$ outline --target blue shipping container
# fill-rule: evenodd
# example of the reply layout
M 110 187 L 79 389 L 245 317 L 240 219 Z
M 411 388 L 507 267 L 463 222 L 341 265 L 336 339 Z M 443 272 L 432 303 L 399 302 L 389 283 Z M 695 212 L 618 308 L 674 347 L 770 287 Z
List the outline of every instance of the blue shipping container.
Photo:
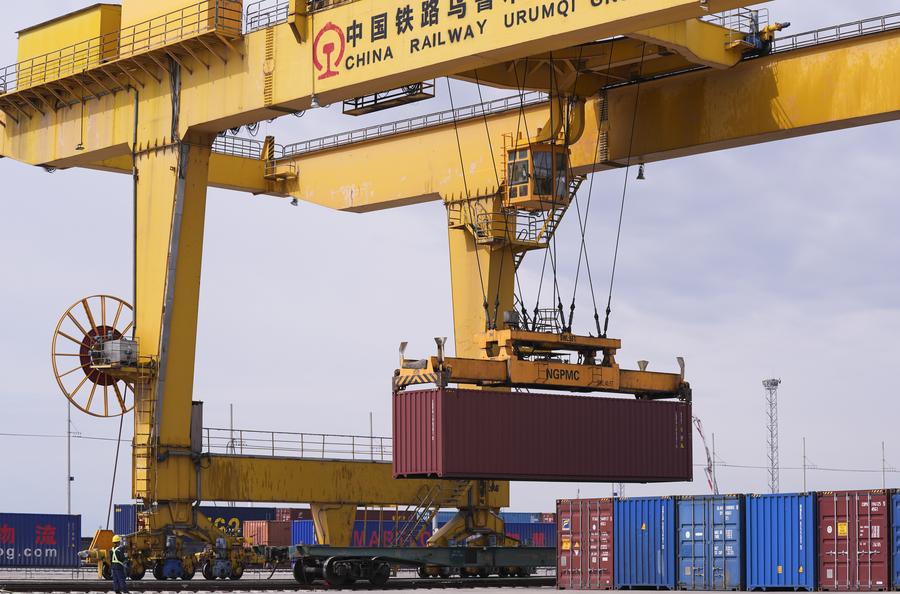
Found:
M 275 520 L 275 508 L 267 507 L 236 507 L 202 506 L 199 509 L 214 525 L 223 530 L 236 535 L 242 535 L 243 523 L 247 521 L 258 520 Z M 141 506 L 136 504 L 119 504 L 114 507 L 114 533 L 123 535 L 135 533 L 138 529 L 137 520 L 137 514 Z
M 501 512 L 500 516 L 505 522 L 520 523 L 541 523 L 546 514 L 542 513 L 522 512 Z M 437 515 L 438 522 L 442 525 L 446 523 L 456 515 L 457 511 L 439 511 Z
M 675 502 L 670 498 L 626 498 L 616 500 L 614 511 L 614 579 L 616 588 L 642 588 L 675 589 L 676 554 Z
M 743 585 L 743 545 L 744 499 L 742 495 L 712 496 L 682 497 L 677 500 L 679 588 L 687 590 L 740 590 Z
M 524 546 L 547 547 L 555 547 L 557 540 L 557 524 L 527 522 L 529 523 L 519 523 L 509 522 L 505 524 L 505 531 L 506 535 L 516 539 Z
M 382 522 L 374 521 L 365 522 L 355 521 L 350 546 L 357 547 L 368 547 L 393 546 L 396 538 L 395 526 L 393 521 L 386 520 Z M 292 524 L 292 546 L 303 544 L 313 545 L 318 544 L 313 520 L 294 520 Z M 431 527 L 427 527 L 418 539 L 408 546 L 424 546 L 426 541 L 431 537 L 432 533 Z M 402 529 L 404 525 L 402 521 L 397 529 Z
M 817 516 L 815 510 L 816 495 L 810 494 L 749 495 L 746 501 L 746 585 L 749 590 L 814 590 L 816 585 L 816 530 Z
M 900 490 L 892 495 L 891 512 L 892 510 L 892 558 L 893 562 L 892 585 L 895 590 L 900 590 Z
M 41 514 L 22 514 L 0 513 L 0 567 L 9 568 L 76 568 L 80 566 L 78 555 L 81 545 L 81 516 Z
M 804 494 L 781 494 L 777 495 L 749 495 L 746 500 L 747 510 L 747 532 L 745 557 L 747 565 L 747 590 L 814 590 L 816 586 L 816 568 L 817 564 L 816 549 L 816 496 Z

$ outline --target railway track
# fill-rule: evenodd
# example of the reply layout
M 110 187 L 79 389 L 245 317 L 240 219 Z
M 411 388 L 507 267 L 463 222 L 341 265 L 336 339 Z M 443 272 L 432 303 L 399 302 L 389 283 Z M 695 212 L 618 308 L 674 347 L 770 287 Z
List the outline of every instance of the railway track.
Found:
M 311 590 L 335 590 L 325 584 L 301 585 L 294 580 L 275 579 L 269 580 L 213 581 L 200 580 L 159 582 L 154 580 L 129 582 L 130 592 L 281 592 Z M 554 587 L 556 582 L 554 577 L 539 576 L 524 578 L 465 578 L 443 579 L 417 579 L 399 578 L 389 580 L 386 585 L 378 587 L 362 582 L 341 589 L 348 590 L 397 590 L 463 588 L 523 588 Z M 111 592 L 111 582 L 96 580 L 7 580 L 0 583 L 0 592 L 82 593 Z

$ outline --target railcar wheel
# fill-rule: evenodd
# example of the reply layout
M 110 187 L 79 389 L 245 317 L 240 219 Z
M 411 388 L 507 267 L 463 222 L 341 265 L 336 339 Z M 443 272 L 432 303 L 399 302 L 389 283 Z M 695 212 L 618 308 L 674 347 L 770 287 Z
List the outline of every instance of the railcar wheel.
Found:
M 244 569 L 243 565 L 237 564 L 233 566 L 229 579 L 234 580 L 240 580 L 244 573 Z
M 108 563 L 103 563 L 101 567 L 101 574 L 104 580 L 111 581 L 112 579 L 112 572 L 111 567 Z
M 214 580 L 215 578 L 212 571 L 212 565 L 210 561 L 205 561 L 201 568 L 201 573 L 205 580 Z
M 163 564 L 160 560 L 154 564 L 152 572 L 154 578 L 159 581 L 163 581 L 166 579 L 163 570 Z
M 138 563 L 133 563 L 130 568 L 129 574 L 129 578 L 133 581 L 140 581 L 145 577 L 146 573 L 146 568 L 142 564 Z
M 377 587 L 384 586 L 388 581 L 391 575 L 391 568 L 389 564 L 385 563 L 379 563 L 373 570 L 369 580 L 372 585 Z

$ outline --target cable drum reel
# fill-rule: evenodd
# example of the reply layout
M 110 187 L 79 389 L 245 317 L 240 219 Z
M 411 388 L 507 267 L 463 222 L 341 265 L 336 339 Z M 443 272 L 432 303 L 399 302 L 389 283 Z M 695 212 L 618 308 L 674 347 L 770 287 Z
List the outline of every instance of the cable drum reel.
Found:
M 51 351 L 51 362 L 55 378 L 62 392 L 72 405 L 91 416 L 105 418 L 122 416 L 134 408 L 134 382 L 123 378 L 117 370 L 138 366 L 138 347 L 137 342 L 127 336 L 134 326 L 132 305 L 119 298 L 107 295 L 94 295 L 79 300 L 67 309 L 58 322 L 53 335 Z

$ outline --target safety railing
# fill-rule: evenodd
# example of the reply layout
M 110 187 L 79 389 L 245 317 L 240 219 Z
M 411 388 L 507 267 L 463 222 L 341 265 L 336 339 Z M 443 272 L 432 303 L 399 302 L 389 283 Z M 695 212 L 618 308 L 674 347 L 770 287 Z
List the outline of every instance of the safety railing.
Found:
M 753 34 L 757 33 L 768 25 L 769 21 L 769 12 L 767 8 L 757 9 L 740 8 L 714 14 L 702 18 L 701 20 L 744 34 Z
M 208 33 L 218 33 L 230 36 L 239 36 L 241 32 L 241 4 L 232 0 L 205 0 L 152 19 L 39 56 L 0 69 L 0 93 L 8 93 L 81 73 L 117 59 L 130 57 Z
M 274 26 L 287 21 L 289 13 L 289 4 L 287 0 L 258 0 L 247 5 L 245 20 L 245 32 L 248 33 Z
M 900 12 L 833 26 L 788 36 L 780 36 L 775 39 L 772 45 L 772 52 L 784 52 L 854 38 L 900 29 Z
M 406 119 L 377 125 L 286 145 L 284 147 L 284 158 L 328 149 L 355 143 L 409 132 L 422 129 L 513 110 L 546 102 L 547 94 L 535 91 L 450 110 L 427 114 Z
M 235 136 L 227 133 L 223 133 L 214 140 L 212 147 L 214 153 L 230 156 L 255 159 L 262 159 L 263 142 L 259 140 Z M 274 147 L 274 154 L 276 159 L 283 157 L 284 153 L 284 146 L 277 144 Z
M 392 441 L 390 437 L 277 432 L 215 428 L 203 428 L 203 452 L 225 455 L 268 456 L 323 460 L 349 460 L 387 462 L 392 461 Z

